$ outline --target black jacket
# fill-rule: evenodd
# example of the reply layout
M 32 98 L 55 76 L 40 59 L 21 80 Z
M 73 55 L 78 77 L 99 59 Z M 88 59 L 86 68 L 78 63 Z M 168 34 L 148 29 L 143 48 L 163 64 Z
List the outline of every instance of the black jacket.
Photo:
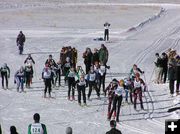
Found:
M 105 133 L 108 134 L 122 134 L 121 131 L 117 130 L 119 129 L 113 128 L 109 131 Z

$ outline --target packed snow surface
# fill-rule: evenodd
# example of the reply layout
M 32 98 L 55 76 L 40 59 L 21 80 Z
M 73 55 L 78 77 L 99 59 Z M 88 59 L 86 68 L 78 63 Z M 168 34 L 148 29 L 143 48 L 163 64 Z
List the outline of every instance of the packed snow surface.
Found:
M 41 122 L 47 125 L 48 134 L 59 134 L 65 133 L 66 127 L 71 126 L 75 134 L 103 134 L 110 129 L 107 119 L 107 105 L 106 98 L 102 96 L 101 100 L 97 100 L 94 91 L 92 97 L 92 101 L 87 101 L 87 107 L 80 107 L 76 101 L 72 102 L 67 100 L 67 86 L 60 87 L 53 90 L 53 95 L 56 99 L 46 99 L 42 98 L 44 86 L 41 77 L 41 73 L 48 55 L 52 53 L 54 60 L 58 60 L 62 46 L 70 46 L 78 48 L 78 65 L 83 65 L 82 54 L 86 47 L 95 48 L 100 48 L 101 43 L 105 44 L 109 51 L 109 59 L 108 64 L 111 68 L 108 72 L 108 76 L 106 79 L 106 85 L 110 82 L 112 78 L 124 79 L 134 63 L 135 63 L 146 72 L 142 77 L 148 85 L 149 92 L 145 92 L 143 95 L 144 106 L 146 110 L 137 112 L 133 109 L 133 105 L 126 105 L 122 106 L 120 116 L 120 124 L 116 127 L 121 130 L 123 134 L 158 134 L 164 134 L 164 125 L 166 119 L 179 118 L 180 114 L 178 112 L 170 113 L 167 112 L 168 109 L 179 105 L 180 100 L 178 96 L 171 98 L 169 94 L 168 83 L 158 85 L 153 83 L 154 75 L 153 76 L 155 53 L 165 52 L 170 47 L 177 50 L 180 55 L 180 20 L 178 0 L 171 1 L 167 0 L 135 0 L 111 0 L 113 1 L 99 0 L 86 1 L 80 0 L 77 1 L 73 0 L 35 0 L 0 0 L 0 64 L 7 63 L 11 70 L 9 90 L 0 89 L 0 122 L 4 134 L 8 134 L 10 125 L 15 125 L 19 133 L 23 134 L 27 133 L 27 128 L 29 124 L 33 122 L 33 114 L 37 112 L 41 114 Z M 30 52 L 36 63 L 34 67 L 35 70 L 32 87 L 31 89 L 25 89 L 26 93 L 17 93 L 14 83 L 14 74 L 23 64 L 25 59 Z M 26 36 L 24 55 L 19 56 L 16 44 L 16 37 L 21 29 Z M 110 38 L 110 42 L 102 42 L 94 41 L 93 38 L 103 37 L 103 24 L 107 21 L 111 23 Z M 135 30 L 129 31 L 127 30 L 138 25 L 142 22 L 148 22 Z M 160 12 L 162 8 L 166 10 L 158 17 L 152 17 Z

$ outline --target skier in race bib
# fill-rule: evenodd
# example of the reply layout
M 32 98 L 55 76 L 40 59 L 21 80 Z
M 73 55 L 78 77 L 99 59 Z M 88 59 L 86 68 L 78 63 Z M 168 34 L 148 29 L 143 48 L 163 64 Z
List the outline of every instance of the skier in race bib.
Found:
M 32 83 L 33 73 L 33 69 L 31 64 L 29 62 L 27 65 L 26 63 L 25 70 L 25 75 L 26 79 L 25 77 L 26 88 L 30 88 L 30 84 Z
M 15 83 L 17 84 L 17 92 L 19 92 L 19 87 L 20 89 L 21 87 L 21 91 L 20 92 L 24 92 L 24 88 L 25 76 L 25 71 L 23 66 L 21 66 L 19 70 L 15 73 L 14 82 Z
M 134 82 L 134 87 L 133 85 L 134 89 L 134 109 L 136 110 L 137 96 L 138 96 L 140 103 L 141 109 L 144 109 L 143 105 L 142 96 L 142 88 L 145 88 L 145 84 L 143 80 L 140 78 L 140 74 L 139 73 L 135 73 L 137 74 L 134 76 L 136 76 Z
M 80 106 L 81 104 L 81 93 L 82 93 L 84 105 L 86 105 L 86 92 L 85 94 L 86 86 L 86 81 L 84 77 L 84 75 L 81 75 L 79 80 L 77 82 L 79 83 L 77 83 L 78 97 L 78 102 Z
M 121 80 L 119 81 L 119 85 L 114 91 L 113 106 L 113 108 L 112 108 L 108 118 L 108 120 L 111 120 L 111 117 L 114 111 L 116 114 L 115 113 L 116 117 L 116 121 L 119 122 L 119 116 L 121 104 L 123 99 L 124 89 L 124 82 L 125 81 Z
M 72 100 L 75 100 L 75 96 L 74 98 L 75 93 L 75 89 L 76 81 L 78 80 L 78 76 L 74 68 L 75 67 L 71 67 L 69 71 L 68 71 L 66 75 L 68 82 L 68 100 L 71 100 L 70 95 L 71 89 L 72 91 Z
M 136 73 L 143 74 L 144 74 L 144 70 L 143 72 L 140 68 L 139 69 L 135 63 L 130 71 L 130 74 L 129 74 L 132 81 L 134 80 Z
M 47 89 L 48 89 L 49 95 L 50 98 L 51 96 L 51 92 L 52 88 L 51 84 L 52 80 L 52 72 L 50 68 L 49 69 L 48 64 L 46 64 L 44 69 L 43 70 L 42 74 L 42 78 L 44 81 L 45 87 L 44 94 L 44 98 L 46 98 Z
M 37 113 L 35 113 L 33 117 L 34 121 L 34 123 L 30 124 L 28 127 L 28 134 L 47 134 L 46 126 L 47 125 L 40 123 L 40 115 Z
M 88 100 L 90 100 L 91 92 L 92 92 L 92 88 L 94 88 L 96 91 L 98 98 L 99 99 L 100 99 L 100 95 L 99 90 L 97 87 L 97 80 L 98 82 L 97 78 L 97 74 L 94 70 L 93 66 L 92 66 L 87 76 L 88 85 L 89 85 Z
M 108 92 L 108 110 L 107 117 L 109 117 L 112 103 L 113 101 L 114 95 L 114 91 L 118 86 L 118 80 L 117 79 L 113 79 L 105 90 L 105 95 L 106 97 L 106 92 Z M 114 114 L 116 113 L 115 111 Z M 116 116 L 115 114 L 114 116 Z
M 0 69 L 0 75 L 2 79 L 2 87 L 4 90 L 4 78 L 6 81 L 6 87 L 8 90 L 8 78 L 10 78 L 10 70 L 6 63 L 4 63 L 4 64 Z

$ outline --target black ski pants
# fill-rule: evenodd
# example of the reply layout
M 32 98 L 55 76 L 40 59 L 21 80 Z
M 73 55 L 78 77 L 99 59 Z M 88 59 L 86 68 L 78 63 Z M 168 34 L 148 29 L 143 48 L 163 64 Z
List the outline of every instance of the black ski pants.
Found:
M 68 77 L 68 97 L 70 97 L 70 94 L 72 88 L 72 95 L 74 98 L 75 90 L 75 78 L 73 77 Z
M 4 89 L 4 80 L 6 80 L 6 87 L 8 87 L 8 79 L 7 72 L 1 72 L 2 82 L 2 86 Z
M 52 79 L 50 78 L 48 79 L 44 79 L 45 84 L 45 88 L 44 93 L 45 95 L 47 93 L 47 89 L 50 96 L 51 92 L 52 89 L 51 88 L 51 83 Z
M 78 95 L 78 103 L 81 103 L 81 92 L 83 97 L 83 101 L 86 105 L 86 98 L 85 89 L 85 85 L 79 86 L 81 85 L 77 85 Z
M 123 97 L 122 98 L 122 94 L 121 96 L 115 95 L 113 99 L 113 108 L 111 110 L 109 117 L 110 120 L 113 113 L 114 111 L 116 114 L 116 121 L 119 121 L 119 117 L 120 109 Z M 115 112 L 117 111 L 117 113 Z M 117 107 L 117 110 L 116 109 Z
M 171 79 L 170 81 L 169 79 L 169 86 L 171 96 L 173 93 L 174 95 L 174 90 L 175 80 Z
M 108 40 L 107 41 L 110 39 L 109 38 L 109 29 L 105 29 L 104 34 L 104 41 Z
M 88 98 L 90 98 L 92 90 L 92 88 L 94 88 L 96 92 L 98 97 L 100 96 L 99 89 L 97 87 L 97 83 L 94 81 L 88 81 L 89 87 Z

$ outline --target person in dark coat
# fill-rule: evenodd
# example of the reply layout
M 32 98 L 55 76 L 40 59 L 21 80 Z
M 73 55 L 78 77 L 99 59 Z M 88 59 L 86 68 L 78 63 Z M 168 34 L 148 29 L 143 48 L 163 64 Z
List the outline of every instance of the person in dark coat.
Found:
M 169 86 L 171 96 L 173 96 L 174 92 L 175 77 L 175 72 L 176 62 L 175 58 L 170 58 L 169 61 L 168 67 L 169 65 L 168 72 Z
M 16 41 L 17 45 L 19 48 L 19 54 L 22 54 L 24 46 L 24 43 L 26 39 L 25 36 L 22 31 L 20 31 L 17 37 Z
M 180 81 L 180 58 L 179 54 L 176 58 L 177 63 L 176 66 L 176 81 L 177 79 L 176 86 L 176 94 L 179 95 L 179 91 Z
M 122 134 L 120 130 L 116 129 L 116 121 L 115 120 L 111 120 L 110 123 L 111 130 L 105 133 L 108 134 Z
M 86 74 L 88 74 L 90 70 L 90 68 L 92 64 L 92 55 L 93 55 L 90 48 L 86 48 L 86 50 L 83 54 L 84 62 L 86 70 Z
M 11 126 L 10 129 L 10 134 L 18 134 L 16 130 L 16 127 L 15 126 Z
M 98 49 L 96 48 L 94 48 L 94 51 L 92 61 L 94 65 L 97 61 L 99 64 L 99 56 Z
M 166 83 L 167 74 L 168 68 L 168 57 L 166 53 L 162 53 L 162 69 L 163 67 L 162 74 L 161 78 L 164 84 L 165 83 Z

